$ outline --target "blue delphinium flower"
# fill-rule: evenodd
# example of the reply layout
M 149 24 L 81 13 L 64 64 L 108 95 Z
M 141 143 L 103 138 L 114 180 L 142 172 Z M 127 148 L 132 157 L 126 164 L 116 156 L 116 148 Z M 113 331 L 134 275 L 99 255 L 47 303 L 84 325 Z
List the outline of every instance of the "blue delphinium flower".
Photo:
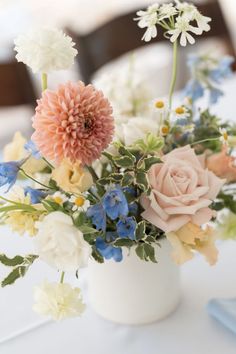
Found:
M 203 97 L 204 93 L 204 89 L 201 83 L 196 79 L 191 79 L 187 84 L 183 92 L 184 96 L 191 98 L 193 102 L 197 100 L 202 97 Z
M 209 100 L 210 104 L 216 104 L 219 98 L 224 95 L 223 91 L 215 87 L 212 87 L 209 92 Z
M 128 204 L 125 196 L 121 189 L 117 188 L 107 192 L 103 198 L 103 199 L 102 203 L 107 215 L 108 215 L 110 219 L 114 220 L 118 218 L 120 216 L 126 216 L 128 213 Z
M 106 243 L 101 237 L 98 237 L 96 240 L 95 245 L 100 254 L 106 259 L 112 259 L 112 258 L 117 262 L 118 262 L 122 261 L 123 257 L 122 253 L 122 249 L 119 247 L 115 247 L 110 244 Z
M 135 202 L 131 203 L 130 203 L 128 207 L 129 207 L 129 213 L 134 216 L 136 216 L 138 211 L 138 204 Z
M 116 223 L 117 228 L 117 232 L 120 238 L 128 238 L 132 240 L 136 239 L 135 238 L 136 222 L 133 217 L 121 217 L 117 224 Z
M 233 73 L 232 68 L 232 63 L 234 62 L 234 58 L 229 56 L 224 56 L 220 61 L 218 67 L 213 70 L 210 71 L 209 75 L 212 80 L 218 83 L 221 83 L 222 80 L 231 76 L 232 76 Z
M 24 147 L 27 151 L 31 153 L 32 156 L 36 159 L 41 159 L 42 156 L 41 155 L 34 142 L 30 140 L 30 141 L 27 142 L 24 146 Z
M 86 214 L 87 216 L 88 217 L 92 219 L 92 222 L 95 226 L 97 230 L 100 230 L 105 231 L 106 229 L 106 214 L 102 204 L 97 204 L 93 206 L 92 206 L 88 209 Z
M 39 189 L 34 189 L 30 187 L 26 187 L 24 190 L 25 194 L 30 196 L 30 199 L 32 204 L 36 204 L 40 203 L 42 199 L 46 197 L 47 193 Z
M 0 163 L 0 187 L 7 185 L 9 185 L 8 189 L 7 191 L 11 190 L 10 189 L 15 183 L 17 179 L 17 176 L 21 166 L 24 162 L 26 160 L 22 160 L 20 161 L 13 161 L 2 163 Z

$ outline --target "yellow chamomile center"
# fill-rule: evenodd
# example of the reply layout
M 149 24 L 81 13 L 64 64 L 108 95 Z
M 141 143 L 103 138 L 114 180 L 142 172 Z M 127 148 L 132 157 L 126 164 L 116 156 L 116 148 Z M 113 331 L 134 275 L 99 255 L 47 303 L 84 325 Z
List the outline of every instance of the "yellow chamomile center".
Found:
M 82 207 L 84 205 L 85 201 L 86 200 L 82 197 L 77 197 L 75 200 L 75 205 L 79 207 Z
M 169 132 L 169 127 L 167 125 L 163 125 L 162 127 L 161 125 L 160 131 L 162 136 L 166 136 Z
M 175 111 L 177 115 L 178 114 L 181 115 L 185 113 L 185 111 L 183 107 L 177 107 Z
M 57 204 L 61 204 L 59 205 L 63 204 L 63 201 L 61 197 L 57 196 L 55 198 L 54 196 L 54 200 Z
M 161 101 L 156 101 L 155 106 L 157 109 L 161 109 L 164 108 L 165 105 L 163 101 L 159 100 Z

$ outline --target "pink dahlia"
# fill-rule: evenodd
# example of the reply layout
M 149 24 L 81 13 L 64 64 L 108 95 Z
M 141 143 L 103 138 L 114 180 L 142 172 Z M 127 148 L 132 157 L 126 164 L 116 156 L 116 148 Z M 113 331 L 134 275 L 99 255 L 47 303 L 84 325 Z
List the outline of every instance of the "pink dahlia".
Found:
M 33 119 L 33 126 L 35 130 L 33 134 L 32 139 L 35 143 L 42 154 L 50 160 L 60 163 L 64 158 L 68 158 L 73 162 L 79 160 L 83 164 L 89 165 L 101 156 L 102 151 L 108 147 L 112 140 L 114 129 L 114 120 L 112 116 L 112 107 L 101 91 L 97 91 L 92 85 L 85 86 L 82 82 L 73 83 L 69 82 L 64 85 L 60 85 L 56 92 L 48 90 L 44 91 L 42 97 L 37 103 L 36 113 Z

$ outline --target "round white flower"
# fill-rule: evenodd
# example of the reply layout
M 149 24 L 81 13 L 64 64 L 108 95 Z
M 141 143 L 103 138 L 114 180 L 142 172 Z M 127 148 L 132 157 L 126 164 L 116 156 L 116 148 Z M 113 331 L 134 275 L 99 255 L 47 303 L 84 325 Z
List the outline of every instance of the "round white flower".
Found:
M 51 266 L 59 270 L 66 271 L 74 271 L 86 265 L 90 254 L 90 248 L 87 242 L 84 240 L 83 235 L 73 224 L 71 217 L 61 212 L 57 211 L 49 214 L 40 222 L 36 223 L 36 225 L 38 232 L 35 238 L 36 251 L 41 259 Z
M 84 196 L 80 195 L 76 196 L 71 196 L 69 200 L 72 204 L 74 204 L 72 208 L 72 211 L 77 211 L 86 212 L 87 210 L 90 206 L 90 202 Z
M 69 68 L 73 64 L 77 51 L 74 47 L 73 49 L 74 44 L 69 36 L 66 36 L 62 31 L 55 29 L 44 28 L 39 30 L 34 30 L 24 35 L 19 35 L 14 42 L 15 44 L 15 50 L 17 53 L 16 57 L 19 62 L 22 62 L 30 67 L 34 73 L 48 73 L 54 70 L 64 70 Z
M 34 294 L 35 303 L 33 307 L 34 311 L 35 311 L 41 315 L 48 316 L 52 317 L 55 320 L 61 320 L 66 318 L 79 316 L 84 312 L 85 306 L 82 301 L 81 296 L 81 292 L 79 288 L 72 288 L 69 284 L 63 283 L 49 283 L 46 281 L 40 286 L 35 287 Z
M 148 133 L 158 134 L 158 129 L 159 129 L 157 121 L 153 119 L 142 117 L 127 118 L 123 117 L 118 121 L 117 119 L 116 124 L 116 139 L 121 141 L 122 142 L 127 146 L 131 145 L 140 139 L 144 139 Z

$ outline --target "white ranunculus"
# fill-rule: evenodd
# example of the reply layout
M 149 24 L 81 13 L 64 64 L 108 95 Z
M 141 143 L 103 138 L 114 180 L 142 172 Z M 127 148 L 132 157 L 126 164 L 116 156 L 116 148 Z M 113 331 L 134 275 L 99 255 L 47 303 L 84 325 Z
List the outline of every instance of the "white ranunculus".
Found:
M 74 58 L 77 53 L 77 49 L 73 48 L 74 44 L 69 36 L 66 36 L 61 30 L 44 28 L 39 30 L 34 30 L 24 35 L 19 35 L 14 42 L 15 44 L 15 50 L 17 53 L 16 57 L 19 62 L 22 62 L 30 67 L 34 73 L 48 73 L 55 70 L 64 70 L 70 68 L 74 61 Z
M 36 223 L 36 225 L 38 232 L 35 238 L 36 251 L 41 259 L 51 266 L 59 270 L 66 271 L 74 271 L 86 265 L 90 254 L 90 248 L 87 242 L 84 240 L 83 235 L 73 224 L 71 217 L 61 212 L 57 211 L 49 214 L 40 222 Z
M 69 284 L 63 283 L 49 283 L 46 281 L 39 286 L 35 287 L 34 294 L 35 303 L 33 307 L 34 311 L 35 311 L 41 315 L 51 317 L 55 320 L 61 320 L 66 318 L 80 316 L 83 312 L 85 308 L 84 304 L 81 297 L 81 292 L 79 288 L 72 288 Z
M 159 130 L 159 126 L 158 121 L 147 117 L 137 117 L 129 118 L 123 117 L 121 118 L 116 120 L 116 129 L 115 134 L 116 140 L 120 140 L 122 142 L 127 146 L 131 145 L 135 142 L 140 139 L 144 139 L 147 134 L 150 133 L 157 134 Z

